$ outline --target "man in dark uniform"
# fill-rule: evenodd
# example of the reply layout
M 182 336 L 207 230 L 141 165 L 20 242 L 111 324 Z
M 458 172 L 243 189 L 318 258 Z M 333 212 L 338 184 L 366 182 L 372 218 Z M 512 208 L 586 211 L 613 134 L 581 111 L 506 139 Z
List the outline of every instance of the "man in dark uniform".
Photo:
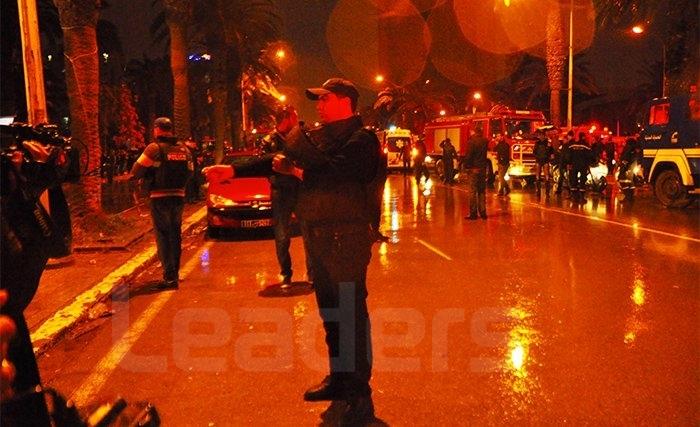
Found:
M 152 179 L 150 186 L 150 206 L 159 258 L 163 267 L 163 281 L 158 287 L 164 289 L 178 289 L 181 248 L 181 233 L 182 217 L 184 206 L 185 188 L 193 170 L 192 155 L 184 143 L 179 142 L 172 132 L 173 128 L 171 120 L 166 117 L 161 117 L 154 120 L 153 133 L 155 141 L 149 144 L 133 166 L 131 173 L 134 180 L 143 179 L 149 173 L 148 179 Z
M 614 165 L 615 153 L 616 149 L 615 148 L 615 144 L 612 138 L 608 138 L 607 142 L 605 143 L 604 148 L 606 159 L 606 163 L 608 171 L 608 175 L 613 175 Z
M 317 101 L 317 110 L 324 125 L 310 132 L 296 127 L 288 137 L 289 148 L 284 154 L 277 154 L 271 159 L 233 168 L 224 164 L 207 168 L 205 172 L 210 180 L 223 180 L 235 176 L 255 176 L 269 174 L 271 170 L 296 176 L 301 182 L 297 207 L 300 218 L 307 228 L 309 249 L 314 275 L 313 285 L 325 331 L 330 363 L 330 374 L 320 383 L 303 394 L 306 401 L 343 400 L 348 403 L 342 422 L 346 424 L 357 424 L 374 418 L 374 412 L 369 383 L 372 365 L 367 304 L 366 274 L 371 254 L 372 239 L 370 232 L 371 213 L 367 202 L 370 183 L 376 176 L 379 165 L 379 141 L 374 133 L 364 128 L 355 111 L 359 94 L 352 82 L 341 78 L 331 78 L 320 87 L 307 89 L 306 97 Z M 293 138 L 295 132 L 314 137 Z
M 557 188 L 554 194 L 560 195 L 562 191 L 568 171 L 569 165 L 567 162 L 568 156 L 568 152 L 569 148 L 573 142 L 574 137 L 574 133 L 571 129 L 567 133 L 565 138 L 561 145 L 560 145 L 557 153 L 555 153 L 555 157 L 558 157 L 558 167 L 559 173 L 557 183 Z M 570 194 L 572 189 L 569 189 Z
M 497 156 L 498 166 L 498 175 L 499 189 L 498 194 L 504 196 L 510 194 L 510 189 L 506 181 L 505 176 L 509 167 L 510 161 L 510 146 L 507 142 L 502 134 L 496 136 L 497 142 L 495 148 Z
M 421 138 L 416 141 L 415 147 L 416 149 L 416 155 L 414 159 L 414 173 L 417 184 L 420 184 L 421 177 L 425 177 L 426 182 L 429 179 L 430 175 L 429 171 L 425 164 L 425 159 L 427 155 L 427 150 L 423 139 Z
M 633 189 L 634 187 L 634 176 L 632 176 L 628 173 L 631 165 L 636 161 L 640 161 L 643 156 L 643 152 L 636 138 L 628 138 L 626 141 L 620 156 L 620 165 L 617 179 L 622 190 Z
M 537 138 L 534 145 L 533 152 L 536 161 L 535 170 L 535 176 L 536 192 L 538 199 L 541 195 L 542 181 L 545 181 L 545 192 L 546 198 L 549 198 L 551 186 L 549 164 L 550 158 L 553 154 L 553 149 L 543 131 L 539 130 L 537 132 Z
M 487 152 L 488 142 L 484 137 L 482 129 L 476 129 L 467 143 L 467 147 L 465 155 L 464 164 L 468 174 L 469 207 L 470 213 L 465 219 L 473 220 L 477 219 L 477 210 L 482 219 L 487 219 L 485 204 L 486 180 L 486 173 L 488 166 Z
M 568 147 L 565 162 L 570 165 L 569 180 L 571 195 L 572 200 L 576 203 L 586 203 L 585 194 L 586 190 L 585 186 L 593 156 L 590 148 L 587 144 L 585 137 L 585 133 L 579 133 L 579 139 Z
M 454 183 L 454 158 L 457 154 L 455 148 L 452 144 L 450 138 L 447 138 L 440 143 L 443 153 L 444 175 L 444 184 L 450 185 Z

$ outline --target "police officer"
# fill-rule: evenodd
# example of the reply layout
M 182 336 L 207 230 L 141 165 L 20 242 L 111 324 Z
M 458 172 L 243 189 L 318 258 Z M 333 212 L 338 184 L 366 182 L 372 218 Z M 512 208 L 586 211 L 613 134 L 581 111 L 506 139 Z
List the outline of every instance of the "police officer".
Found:
M 541 195 L 542 181 L 545 181 L 545 192 L 546 198 L 549 198 L 551 185 L 550 176 L 549 161 L 553 154 L 553 149 L 550 144 L 548 139 L 542 130 L 537 130 L 537 138 L 534 145 L 533 152 L 536 162 L 535 172 L 536 178 L 536 192 L 538 199 Z
M 586 190 L 585 186 L 591 163 L 593 159 L 593 155 L 591 150 L 586 141 L 586 137 L 585 133 L 581 132 L 578 140 L 569 146 L 565 156 L 565 163 L 570 166 L 569 174 L 569 181 L 572 200 L 576 203 L 586 203 L 585 194 Z
M 182 217 L 184 206 L 185 188 L 193 170 L 192 156 L 188 148 L 173 135 L 173 125 L 170 119 L 166 117 L 161 117 L 154 120 L 153 135 L 155 141 L 149 144 L 133 166 L 131 173 L 134 180 L 146 178 L 152 181 L 150 185 L 150 206 L 159 258 L 163 267 L 163 282 L 157 286 L 162 289 L 178 289 L 178 284 L 181 250 L 181 233 Z
M 360 118 L 355 112 L 359 94 L 353 83 L 341 78 L 330 78 L 321 87 L 306 89 L 307 98 L 317 101 L 317 110 L 323 124 L 320 128 L 307 132 L 296 127 L 288 136 L 288 148 L 285 154 L 277 154 L 274 158 L 234 168 L 222 165 L 207 168 L 205 172 L 210 180 L 221 180 L 236 176 L 256 176 L 269 174 L 271 170 L 296 176 L 301 182 L 297 207 L 301 221 L 308 229 L 309 252 L 314 273 L 313 285 L 325 331 L 330 363 L 330 375 L 303 395 L 306 401 L 343 400 L 348 404 L 340 423 L 354 425 L 373 419 L 374 411 L 369 383 L 372 365 L 367 306 L 366 273 L 371 254 L 372 238 L 370 232 L 371 213 L 367 201 L 368 188 L 379 167 L 379 141 L 374 133 L 364 128 Z

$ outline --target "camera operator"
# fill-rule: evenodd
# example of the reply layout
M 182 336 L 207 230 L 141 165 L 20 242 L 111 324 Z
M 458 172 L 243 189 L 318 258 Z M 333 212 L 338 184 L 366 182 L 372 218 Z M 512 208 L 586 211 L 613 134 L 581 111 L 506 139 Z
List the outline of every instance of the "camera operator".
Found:
M 42 395 L 31 394 L 41 382 L 37 363 L 34 355 L 28 327 L 23 313 L 36 293 L 42 273 L 49 258 L 67 255 L 70 251 L 69 234 L 70 222 L 67 206 L 60 185 L 66 173 L 68 164 L 66 153 L 62 146 L 66 141 L 56 135 L 43 135 L 29 126 L 13 126 L 3 127 L 2 144 L 2 182 L 0 199 L 2 220 L 2 239 L 0 287 L 7 292 L 7 300 L 0 309 L 3 316 L 7 316 L 15 326 L 14 337 L 7 343 L 6 356 L 3 360 L 3 375 L 7 366 L 14 365 L 14 377 L 9 390 L 3 387 L 3 419 L 9 424 L 13 424 L 13 415 L 28 417 L 38 425 L 48 425 L 48 415 Z M 47 213 L 39 201 L 39 195 L 48 189 L 52 216 Z M 56 139 L 46 144 L 28 138 L 35 136 Z

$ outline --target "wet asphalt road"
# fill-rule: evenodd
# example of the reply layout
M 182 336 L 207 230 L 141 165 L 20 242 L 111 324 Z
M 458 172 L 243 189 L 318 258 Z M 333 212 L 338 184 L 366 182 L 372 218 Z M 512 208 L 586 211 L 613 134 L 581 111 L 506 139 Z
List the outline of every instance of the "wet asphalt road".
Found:
M 465 186 L 418 188 L 412 179 L 393 174 L 385 191 L 383 229 L 392 241 L 375 247 L 368 280 L 375 364 L 372 382 L 377 418 L 390 425 L 540 424 L 697 425 L 700 421 L 700 263 L 700 215 L 697 206 L 682 211 L 661 209 L 646 192 L 631 203 L 592 197 L 584 207 L 573 206 L 566 200 L 537 201 L 530 190 L 515 190 L 508 199 L 487 194 L 488 220 L 468 221 Z M 113 301 L 114 314 L 82 327 L 39 360 L 45 382 L 71 396 L 83 407 L 121 394 L 129 401 L 154 401 L 165 425 L 318 425 L 328 404 L 303 402 L 302 393 L 327 373 L 322 333 L 311 288 L 301 282 L 288 294 L 279 290 L 273 240 L 264 237 L 248 239 L 235 236 L 211 242 L 199 234 L 187 238 L 179 291 L 150 291 L 149 282 L 160 275 L 153 267 L 131 286 L 130 295 Z M 304 268 L 301 240 L 296 238 L 292 248 L 296 280 L 303 280 Z

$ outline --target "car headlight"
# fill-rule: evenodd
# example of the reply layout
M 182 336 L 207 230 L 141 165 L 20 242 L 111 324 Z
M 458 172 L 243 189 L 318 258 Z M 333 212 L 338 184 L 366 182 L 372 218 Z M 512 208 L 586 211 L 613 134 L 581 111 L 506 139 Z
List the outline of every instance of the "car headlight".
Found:
M 426 156 L 424 162 L 427 163 L 432 163 L 433 161 L 432 157 L 430 156 Z

